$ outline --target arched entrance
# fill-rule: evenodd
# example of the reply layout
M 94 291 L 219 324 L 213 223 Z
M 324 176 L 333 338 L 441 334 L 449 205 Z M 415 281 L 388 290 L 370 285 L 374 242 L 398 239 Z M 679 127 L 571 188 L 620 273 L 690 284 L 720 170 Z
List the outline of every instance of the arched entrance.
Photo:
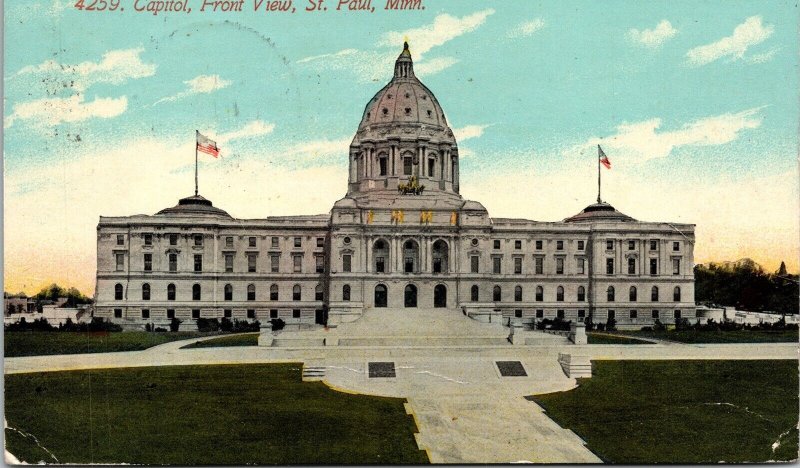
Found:
M 440 284 L 435 286 L 434 291 L 434 308 L 442 308 L 447 307 L 447 289 L 445 285 Z
M 414 284 L 410 284 L 405 287 L 404 296 L 404 307 L 417 307 L 417 288 Z
M 379 308 L 383 308 L 387 307 L 387 286 L 380 284 L 375 287 L 374 294 L 374 307 Z

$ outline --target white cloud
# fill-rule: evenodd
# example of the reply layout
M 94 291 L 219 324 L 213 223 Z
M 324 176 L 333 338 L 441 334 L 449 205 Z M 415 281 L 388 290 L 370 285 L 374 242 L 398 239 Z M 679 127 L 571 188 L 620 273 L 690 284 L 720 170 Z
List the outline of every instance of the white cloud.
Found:
M 628 31 L 628 38 L 632 41 L 640 45 L 651 48 L 656 48 L 661 46 L 662 44 L 676 35 L 678 31 L 673 27 L 669 21 L 665 19 L 660 22 L 655 28 L 640 30 L 634 28 Z
M 45 83 L 67 88 L 81 93 L 94 84 L 101 83 L 109 83 L 115 85 L 120 85 L 130 79 L 137 79 L 155 75 L 156 65 L 142 62 L 140 55 L 144 51 L 143 47 L 134 49 L 114 50 L 104 53 L 101 60 L 97 62 L 86 61 L 78 64 L 63 64 L 53 60 L 48 60 L 40 64 L 27 66 L 19 70 L 15 76 L 32 75 L 40 76 Z
M 636 161 L 641 161 L 668 156 L 675 148 L 683 146 L 711 146 L 724 144 L 736 140 L 742 130 L 758 128 L 762 122 L 762 118 L 759 114 L 762 108 L 754 108 L 736 113 L 730 113 L 704 118 L 686 124 L 678 130 L 656 132 L 661 128 L 662 120 L 657 118 L 635 123 L 627 123 L 619 125 L 616 134 L 603 138 L 591 138 L 586 142 L 571 149 L 567 153 L 591 151 L 599 144 L 610 154 L 609 148 L 619 157 Z
M 226 143 L 235 140 L 256 137 L 266 135 L 272 133 L 275 127 L 274 124 L 266 122 L 260 120 L 256 120 L 248 123 L 240 129 L 226 133 L 216 135 L 216 140 L 218 144 Z
M 439 57 L 423 61 L 420 63 L 415 63 L 414 66 L 415 75 L 422 77 L 436 74 L 450 67 L 458 62 L 458 60 L 452 57 Z
M 187 89 L 174 95 L 160 99 L 154 103 L 154 105 L 163 102 L 173 101 L 196 94 L 208 94 L 227 87 L 233 82 L 223 79 L 218 75 L 214 74 L 215 75 L 200 75 L 190 80 L 184 81 L 187 86 Z
M 459 18 L 446 14 L 441 14 L 436 17 L 432 24 L 403 31 L 394 31 L 385 33 L 382 38 L 381 45 L 394 48 L 401 47 L 404 41 L 409 41 L 412 57 L 419 58 L 432 49 L 460 36 L 474 30 L 485 23 L 486 19 L 496 11 L 492 9 L 487 9 Z
M 746 62 L 755 64 L 764 63 L 772 59 L 780 49 L 779 47 L 775 47 L 763 53 L 754 54 L 744 58 Z
M 707 64 L 727 56 L 733 60 L 742 59 L 749 47 L 759 44 L 771 36 L 775 30 L 772 25 L 763 25 L 761 16 L 753 16 L 748 18 L 734 29 L 733 34 L 715 42 L 690 49 L 686 55 L 689 65 L 698 66 Z
M 540 18 L 535 19 L 530 21 L 523 22 L 508 32 L 508 37 L 513 38 L 527 37 L 532 35 L 543 28 L 545 24 L 544 20 Z
M 93 118 L 112 118 L 121 114 L 127 109 L 127 98 L 123 96 L 118 98 L 96 98 L 90 102 L 86 102 L 83 95 L 75 95 L 67 98 L 48 98 L 15 104 L 11 115 L 5 119 L 4 126 L 7 128 L 11 126 L 18 120 L 32 120 L 35 125 L 55 125 L 65 122 L 78 122 Z
M 349 154 L 349 148 L 352 138 L 344 138 L 336 140 L 325 139 L 313 141 L 309 141 L 295 144 L 280 153 L 287 156 L 300 156 L 315 159 L 331 156 L 340 156 L 346 161 Z
M 357 49 L 345 49 L 335 53 L 317 55 L 304 58 L 297 61 L 297 63 L 304 63 L 326 58 L 333 57 L 339 57 L 356 54 L 359 52 Z
M 491 125 L 469 125 L 464 127 L 453 129 L 453 132 L 457 142 L 461 142 L 470 139 L 479 137 L 483 135 L 485 129 Z

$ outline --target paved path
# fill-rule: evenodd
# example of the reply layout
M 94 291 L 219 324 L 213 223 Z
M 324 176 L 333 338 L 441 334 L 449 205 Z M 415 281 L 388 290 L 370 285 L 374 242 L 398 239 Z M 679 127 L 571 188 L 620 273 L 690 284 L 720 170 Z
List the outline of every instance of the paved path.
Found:
M 564 352 L 588 357 L 593 360 L 646 359 L 798 359 L 797 343 L 765 344 L 721 344 L 583 345 L 452 347 L 401 347 L 397 348 L 337 347 L 280 348 L 244 347 L 179 349 L 193 340 L 167 343 L 144 351 L 113 353 L 5 358 L 5 374 L 66 370 L 175 365 L 299 362 L 325 368 L 325 382 L 335 389 L 354 392 L 407 398 L 419 426 L 418 445 L 428 450 L 432 462 L 451 463 L 504 463 L 518 461 L 570 463 L 600 462 L 573 433 L 560 427 L 547 417 L 535 403 L 525 400 L 524 395 L 569 390 L 575 386 L 575 381 L 565 376 L 556 362 L 558 354 Z M 395 362 L 397 378 L 377 379 L 367 377 L 368 363 L 372 361 Z M 520 360 L 527 371 L 528 377 L 501 377 L 495 364 L 496 360 Z

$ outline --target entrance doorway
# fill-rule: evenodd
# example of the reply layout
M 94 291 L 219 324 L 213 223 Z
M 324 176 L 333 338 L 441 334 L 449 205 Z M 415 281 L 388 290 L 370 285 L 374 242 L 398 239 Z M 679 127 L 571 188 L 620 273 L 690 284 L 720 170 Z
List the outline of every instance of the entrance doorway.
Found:
M 413 307 L 417 307 L 417 286 L 410 284 L 405 287 L 404 296 L 404 306 L 408 308 Z
M 315 323 L 317 324 L 326 325 L 327 323 L 327 313 L 326 309 L 316 309 L 315 312 Z
M 434 291 L 434 308 L 442 308 L 447 307 L 447 289 L 445 285 L 440 284 L 435 286 Z
M 386 286 L 380 284 L 375 287 L 374 296 L 374 307 L 378 308 L 379 307 L 383 308 L 387 307 L 387 290 Z

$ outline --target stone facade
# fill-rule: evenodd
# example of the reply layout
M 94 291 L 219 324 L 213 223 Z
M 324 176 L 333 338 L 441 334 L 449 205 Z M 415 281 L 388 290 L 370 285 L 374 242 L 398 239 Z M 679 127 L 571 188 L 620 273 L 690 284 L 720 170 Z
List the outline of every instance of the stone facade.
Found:
M 440 308 L 460 311 L 479 320 L 506 323 L 512 318 L 531 323 L 536 319 L 562 317 L 566 320 L 604 322 L 612 313 L 619 326 L 640 327 L 658 320 L 670 324 L 676 317 L 695 318 L 693 263 L 694 225 L 637 221 L 601 201 L 560 222 L 542 222 L 520 219 L 492 218 L 481 204 L 459 196 L 459 155 L 456 141 L 436 98 L 415 76 L 407 47 L 396 61 L 394 78 L 368 102 L 350 148 L 347 193 L 327 215 L 236 219 L 201 196 L 186 197 L 175 206 L 151 216 L 101 217 L 98 225 L 96 315 L 134 326 L 168 322 L 173 316 L 185 321 L 206 317 L 268 320 L 279 317 L 289 323 L 342 323 L 358 319 L 365 308 Z

